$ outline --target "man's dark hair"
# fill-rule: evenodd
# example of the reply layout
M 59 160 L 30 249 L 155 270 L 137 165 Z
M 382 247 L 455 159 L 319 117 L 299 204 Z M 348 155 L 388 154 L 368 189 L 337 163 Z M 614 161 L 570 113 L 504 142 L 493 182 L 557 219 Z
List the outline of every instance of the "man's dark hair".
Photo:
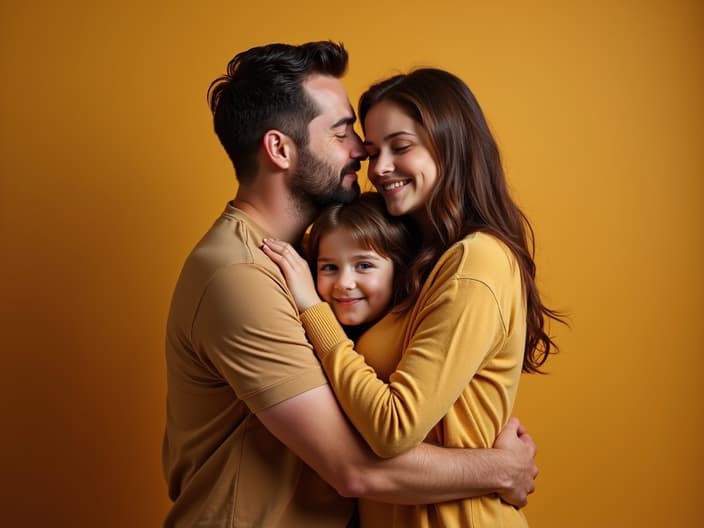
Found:
M 291 137 L 298 147 L 305 147 L 308 143 L 308 124 L 320 112 L 315 104 L 305 92 L 302 83 L 313 74 L 327 75 L 339 78 L 346 72 L 348 55 L 342 44 L 325 41 L 306 43 L 298 46 L 278 43 L 255 47 L 237 54 L 228 64 L 227 73 L 212 82 L 208 91 L 208 102 L 214 117 L 214 129 L 233 164 L 239 181 L 243 183 L 252 181 L 257 169 L 256 156 L 259 145 L 266 131 L 276 129 Z

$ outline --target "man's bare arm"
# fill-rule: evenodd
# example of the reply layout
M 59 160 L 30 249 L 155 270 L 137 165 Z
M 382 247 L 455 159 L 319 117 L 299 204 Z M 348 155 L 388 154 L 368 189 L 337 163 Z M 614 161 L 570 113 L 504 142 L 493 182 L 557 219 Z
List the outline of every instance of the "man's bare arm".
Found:
M 257 416 L 267 429 L 311 467 L 343 496 L 363 497 L 388 503 L 407 504 L 435 503 L 497 493 L 506 501 L 520 507 L 527 503 L 527 496 L 534 490 L 533 481 L 537 473 L 534 462 L 535 446 L 530 438 L 514 419 L 498 438 L 494 449 L 451 449 L 423 444 L 399 456 L 389 459 L 379 459 L 351 426 L 342 412 L 329 386 L 325 385 L 306 392 L 257 413 Z

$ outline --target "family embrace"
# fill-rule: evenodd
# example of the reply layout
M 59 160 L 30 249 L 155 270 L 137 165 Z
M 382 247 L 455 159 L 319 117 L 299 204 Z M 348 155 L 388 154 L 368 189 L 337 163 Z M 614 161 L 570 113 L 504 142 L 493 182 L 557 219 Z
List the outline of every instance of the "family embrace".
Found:
M 331 41 L 298 45 L 274 44 L 253 48 L 236 55 L 208 92 L 215 130 L 236 171 L 238 192 L 186 260 L 174 292 L 167 325 L 166 346 L 168 396 L 163 461 L 172 506 L 166 527 L 527 527 L 522 510 L 534 488 L 536 448 L 523 426 L 511 416 L 521 372 L 537 372 L 556 347 L 546 331 L 547 322 L 560 316 L 542 304 L 536 284 L 530 224 L 510 196 L 497 147 L 478 103 L 465 82 L 449 72 L 425 67 L 371 85 L 357 107 L 364 140 L 355 131 L 356 113 L 340 80 L 347 68 L 347 50 Z M 356 174 L 365 158 L 375 191 L 361 194 Z

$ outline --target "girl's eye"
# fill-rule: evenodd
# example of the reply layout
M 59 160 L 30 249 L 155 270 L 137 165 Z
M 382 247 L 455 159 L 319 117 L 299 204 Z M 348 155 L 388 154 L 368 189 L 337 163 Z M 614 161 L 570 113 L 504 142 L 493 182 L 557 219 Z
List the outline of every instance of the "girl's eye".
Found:
M 320 265 L 318 271 L 321 272 L 331 272 L 336 270 L 337 268 L 335 265 L 331 264 L 322 264 L 324 265 Z
M 371 160 L 378 158 L 379 154 L 379 152 L 368 152 L 367 155 L 368 155 L 368 159 Z
M 372 263 L 368 262 L 361 262 L 357 264 L 358 268 L 362 270 L 366 270 L 370 269 L 374 267 Z
M 393 152 L 396 153 L 403 153 L 407 151 L 411 148 L 412 145 L 408 144 L 405 145 L 393 146 Z

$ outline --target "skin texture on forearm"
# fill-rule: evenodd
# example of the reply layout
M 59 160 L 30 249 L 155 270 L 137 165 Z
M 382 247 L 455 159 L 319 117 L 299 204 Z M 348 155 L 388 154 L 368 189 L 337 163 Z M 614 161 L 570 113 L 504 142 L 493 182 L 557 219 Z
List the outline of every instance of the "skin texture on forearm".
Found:
M 402 504 L 425 504 L 477 496 L 500 491 L 503 459 L 499 450 L 483 449 L 449 449 L 423 444 L 395 458 L 381 459 L 375 456 L 345 418 L 328 386 L 321 386 L 260 412 L 256 415 L 266 427 L 342 495 L 368 498 L 383 502 Z
M 384 502 L 398 504 L 428 504 L 476 497 L 498 492 L 501 488 L 503 456 L 498 450 L 486 449 L 448 449 L 426 444 L 422 444 L 392 459 L 375 460 L 363 469 L 364 475 L 359 478 L 359 487 L 352 495 Z

